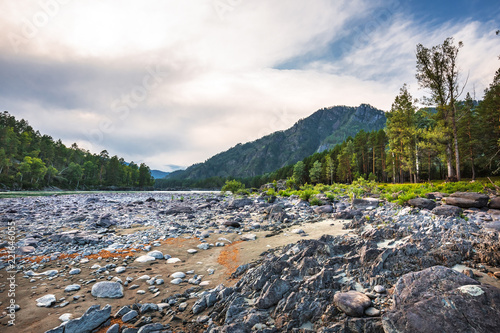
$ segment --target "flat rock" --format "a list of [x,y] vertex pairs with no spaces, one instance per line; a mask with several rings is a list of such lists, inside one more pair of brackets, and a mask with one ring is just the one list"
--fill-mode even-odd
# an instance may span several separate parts
[[75,269],[70,270],[68,274],[72,275],[76,275],[81,273],[81,269],[77,268],[73,268]]
[[71,284],[73,285],[68,285],[65,289],[64,291],[67,292],[77,291],[81,289],[81,286],[77,284]]
[[47,294],[47,295],[41,297],[37,299],[36,300],[37,304],[35,304],[39,307],[49,307],[53,305],[56,301],[56,299],[55,295],[51,294]]
[[171,264],[177,263],[182,261],[181,259],[177,258],[170,258],[166,260],[166,263]]
[[432,200],[423,198],[416,198],[408,200],[408,204],[411,206],[416,207],[422,209],[426,209],[431,210],[435,208],[436,207],[436,203]]
[[457,206],[463,208],[482,208],[487,206],[489,198],[487,195],[481,193],[473,192],[455,192],[448,197],[444,199],[447,205],[452,205]]
[[164,212],[164,214],[169,215],[173,215],[185,213],[192,213],[194,212],[193,208],[192,208],[188,206],[174,206]]
[[222,224],[227,227],[238,228],[242,227],[241,226],[240,223],[239,223],[235,221],[224,221]]
[[93,285],[91,292],[92,296],[100,298],[119,298],[123,297],[123,288],[121,284],[117,282],[114,282],[105,281],[101,282],[98,282]]
[[366,309],[370,307],[372,303],[369,297],[362,293],[355,291],[350,291],[346,292],[340,292],[334,295],[334,304],[341,310],[345,313],[350,316],[356,317],[360,317],[364,315]]
[[453,217],[460,216],[463,212],[461,208],[456,206],[450,205],[442,205],[434,208],[432,211],[435,215],[446,216],[451,216]]
[[244,241],[252,241],[256,240],[257,236],[254,234],[245,234],[241,236],[241,239]]
[[420,333],[443,332],[479,332],[490,333],[497,332],[500,325],[500,289],[487,285],[481,285],[476,281],[463,274],[442,266],[435,266],[419,272],[412,272],[401,277],[395,285],[394,294],[394,307],[382,317],[383,327],[386,332],[416,332]]
[[326,214],[333,213],[333,206],[331,205],[321,205],[323,206],[318,206],[314,208],[313,209],[316,214]]
[[169,276],[175,279],[178,278],[182,278],[181,279],[185,277],[186,275],[185,273],[181,272],[176,272],[170,275],[172,276]]

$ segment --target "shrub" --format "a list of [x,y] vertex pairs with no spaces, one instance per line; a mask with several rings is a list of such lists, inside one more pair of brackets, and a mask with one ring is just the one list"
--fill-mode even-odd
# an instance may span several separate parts
[[321,200],[317,199],[319,198],[314,197],[310,199],[310,205],[313,206],[320,206],[322,204]]
[[222,192],[230,191],[231,193],[236,194],[240,190],[244,190],[245,188],[244,184],[236,180],[228,180],[222,188],[221,191]]

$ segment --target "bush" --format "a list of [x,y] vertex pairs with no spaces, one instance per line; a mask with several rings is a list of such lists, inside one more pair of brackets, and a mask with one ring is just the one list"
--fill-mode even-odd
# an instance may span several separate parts
[[222,192],[230,191],[231,193],[236,194],[241,190],[244,190],[245,188],[244,184],[236,180],[228,180],[222,188],[221,191]]
[[313,206],[320,206],[322,204],[321,200],[317,199],[319,198],[313,197],[314,198],[310,199],[310,205]]

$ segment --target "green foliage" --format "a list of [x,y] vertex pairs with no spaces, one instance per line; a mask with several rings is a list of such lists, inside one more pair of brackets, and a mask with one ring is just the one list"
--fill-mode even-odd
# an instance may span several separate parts
[[234,194],[236,194],[238,191],[243,190],[245,189],[245,185],[238,181],[233,179],[234,180],[228,180],[222,188],[221,191],[223,193],[229,191]]
[[296,163],[293,170],[293,178],[296,184],[304,184],[306,180],[307,171],[306,170],[304,162],[300,161]]
[[320,206],[322,204],[321,200],[317,199],[319,198],[314,197],[310,199],[309,202],[311,206]]
[[311,169],[310,168],[310,173],[309,173],[311,181],[314,183],[318,183],[320,181],[322,169],[322,165],[321,162],[317,161],[315,161]]
[[[139,170],[133,162],[127,165],[124,160],[114,156],[110,158],[106,150],[97,155],[80,148],[75,144],[68,148],[60,140],[54,141],[49,135],[42,135],[36,131],[23,119],[17,120],[7,112],[2,112],[0,116],[0,182],[3,186],[13,189],[38,189],[48,186],[55,186],[63,188],[100,189],[104,186],[133,188],[139,186]],[[149,169],[144,164],[142,186],[151,186],[154,181],[150,176]]]

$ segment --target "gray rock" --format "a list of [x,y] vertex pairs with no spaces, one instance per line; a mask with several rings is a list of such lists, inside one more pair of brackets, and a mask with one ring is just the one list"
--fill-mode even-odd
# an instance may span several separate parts
[[272,306],[277,304],[290,289],[291,285],[286,281],[281,279],[277,279],[277,280],[271,283],[268,282],[264,287],[260,297],[259,297],[255,303],[255,306],[260,309],[266,309]]
[[155,250],[154,251],[148,252],[147,255],[153,257],[157,259],[163,259],[164,257],[163,253],[161,251]]
[[72,275],[76,275],[81,273],[81,269],[77,268],[73,268],[75,269],[70,270],[68,274]]
[[185,213],[189,214],[194,212],[193,208],[192,208],[188,206],[174,206],[172,207],[163,213],[166,215],[175,215]]
[[363,199],[354,199],[352,203],[353,210],[354,209],[359,209],[364,210],[370,208],[377,208],[380,202],[382,202],[378,199],[374,198],[365,198]]
[[121,284],[116,282],[102,281],[104,282],[98,282],[93,285],[91,292],[92,296],[100,298],[119,298],[123,297],[123,288]]
[[145,255],[141,256],[135,259],[135,262],[144,263],[151,261],[155,261],[156,259],[157,258],[148,255]]
[[451,205],[457,206],[463,208],[478,208],[487,207],[489,198],[487,195],[475,192],[457,192],[450,195],[450,197],[445,198],[446,204]]
[[410,199],[408,202],[409,205],[415,207],[422,209],[426,209],[431,210],[435,208],[436,207],[436,203],[432,200],[423,198],[413,198],[415,199]]
[[493,197],[490,201],[488,207],[491,209],[500,209],[500,197]]
[[151,303],[146,303],[142,305],[140,309],[140,313],[143,314],[150,312],[154,312],[159,310],[159,308],[157,304]]
[[456,216],[460,216],[462,213],[462,209],[456,206],[450,205],[442,205],[434,208],[432,211],[435,215],[446,216],[451,216],[455,217]]
[[71,284],[73,285],[68,285],[65,289],[64,291],[67,292],[77,291],[81,289],[81,286],[77,284]]
[[232,199],[229,203],[227,208],[230,209],[236,209],[244,207],[253,204],[253,200],[252,200],[248,198],[243,198],[241,199]]
[[139,329],[138,333],[149,333],[153,332],[162,331],[164,330],[164,326],[160,323],[151,323],[143,326]]
[[132,310],[122,316],[122,320],[125,324],[126,323],[130,321],[131,321],[138,316],[138,312],[136,310]]
[[116,323],[111,326],[110,326],[106,332],[107,333],[119,333],[120,331],[120,325],[117,323]]
[[497,332],[500,325],[500,289],[487,285],[480,285],[477,281],[451,269],[440,266],[435,266],[419,272],[412,272],[401,277],[396,284],[394,292],[394,307],[382,317],[385,332],[417,332],[421,333],[434,332],[482,332],[489,333]]
[[225,221],[222,223],[224,226],[236,228],[240,228],[241,227],[240,223],[239,223],[235,221]]
[[362,293],[355,291],[350,291],[346,292],[339,292],[334,295],[334,304],[345,313],[350,316],[356,317],[360,317],[364,315],[366,309],[372,305],[370,298]]
[[55,295],[51,294],[49,294],[36,299],[37,304],[35,304],[39,307],[49,307],[53,305],[56,301],[56,299]]
[[333,213],[333,206],[331,205],[324,205],[322,206],[318,206],[313,209],[316,214],[326,214]]

